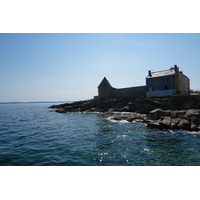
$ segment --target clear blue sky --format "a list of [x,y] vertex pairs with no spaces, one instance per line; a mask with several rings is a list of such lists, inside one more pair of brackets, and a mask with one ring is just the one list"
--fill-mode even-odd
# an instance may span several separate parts
[[102,34],[83,34],[79,33],[75,34],[52,34],[48,33],[44,34],[20,34],[8,34],[0,33],[0,102],[12,101],[64,101],[89,99],[98,94],[97,87],[105,75],[113,87],[119,88],[145,85],[145,79],[149,70],[158,71],[168,69],[176,63],[182,72],[190,78],[191,84],[191,89],[200,89],[199,77],[200,73],[200,34],[195,33],[191,34],[186,33],[182,34],[175,33],[169,34],[158,33],[128,34]]

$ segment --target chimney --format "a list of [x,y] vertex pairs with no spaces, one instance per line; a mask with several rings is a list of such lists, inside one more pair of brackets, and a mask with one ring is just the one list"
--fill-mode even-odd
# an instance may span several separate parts
[[176,66],[178,65],[174,65],[175,72],[178,72],[179,70],[180,69]]
[[148,73],[151,78],[152,74],[151,76],[151,70],[149,70]]

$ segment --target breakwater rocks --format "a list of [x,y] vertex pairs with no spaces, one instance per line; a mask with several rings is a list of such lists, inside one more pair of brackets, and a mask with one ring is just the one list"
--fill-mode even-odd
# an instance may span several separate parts
[[141,99],[131,100],[112,98],[108,99],[98,98],[94,99],[82,101],[77,101],[72,103],[68,103],[57,105],[50,106],[49,108],[53,108],[56,109],[56,112],[64,113],[71,112],[135,112],[147,114],[152,110],[157,108],[161,108],[166,109],[170,106],[168,101],[160,101],[148,99]]
[[191,131],[199,131],[200,129],[200,111],[199,109],[195,109],[183,110],[175,111],[167,110],[155,109],[149,113],[149,119],[147,125],[147,127],[149,127],[161,129],[179,129]]
[[113,118],[115,120],[126,120],[130,122],[134,121],[146,123],[148,128],[167,129],[179,129],[191,131],[200,131],[200,103],[199,99],[194,99],[191,97],[186,99],[190,100],[184,100],[184,97],[180,98],[173,97],[172,99],[156,99],[142,98],[134,100],[116,99],[117,98],[103,99],[99,98],[88,100],[82,101],[78,101],[71,103],[67,103],[58,105],[54,105],[49,107],[57,110],[55,111],[60,113],[77,112],[84,112],[88,113],[101,112],[136,112],[144,115],[138,115],[134,117],[130,117],[124,116]]
[[125,116],[115,117],[111,119],[116,120],[125,120],[129,122],[133,122],[134,121],[139,122],[146,123],[148,128],[154,128],[162,130],[168,129],[177,130],[198,131],[200,131],[200,110],[195,109],[183,110],[176,111],[168,110],[156,109],[152,111],[147,115],[140,115],[132,117]]

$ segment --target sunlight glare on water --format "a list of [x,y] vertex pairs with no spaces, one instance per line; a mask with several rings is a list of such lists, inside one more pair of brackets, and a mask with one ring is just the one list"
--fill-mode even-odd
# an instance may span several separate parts
[[19,104],[0,104],[0,165],[28,166],[39,165],[62,166],[124,166],[128,165],[133,166],[147,166],[194,165],[200,165],[200,134],[196,132],[170,131],[163,131],[146,128],[145,124],[139,123],[129,123],[125,121],[116,121],[110,119],[115,115],[107,114],[65,113],[59,113],[53,112],[48,108],[52,103],[23,103]]

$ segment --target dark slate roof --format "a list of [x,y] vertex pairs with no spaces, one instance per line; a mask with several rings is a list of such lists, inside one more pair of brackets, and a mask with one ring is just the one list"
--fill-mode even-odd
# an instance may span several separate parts
[[98,87],[112,87],[106,78],[105,76],[104,78],[101,83],[100,83]]

